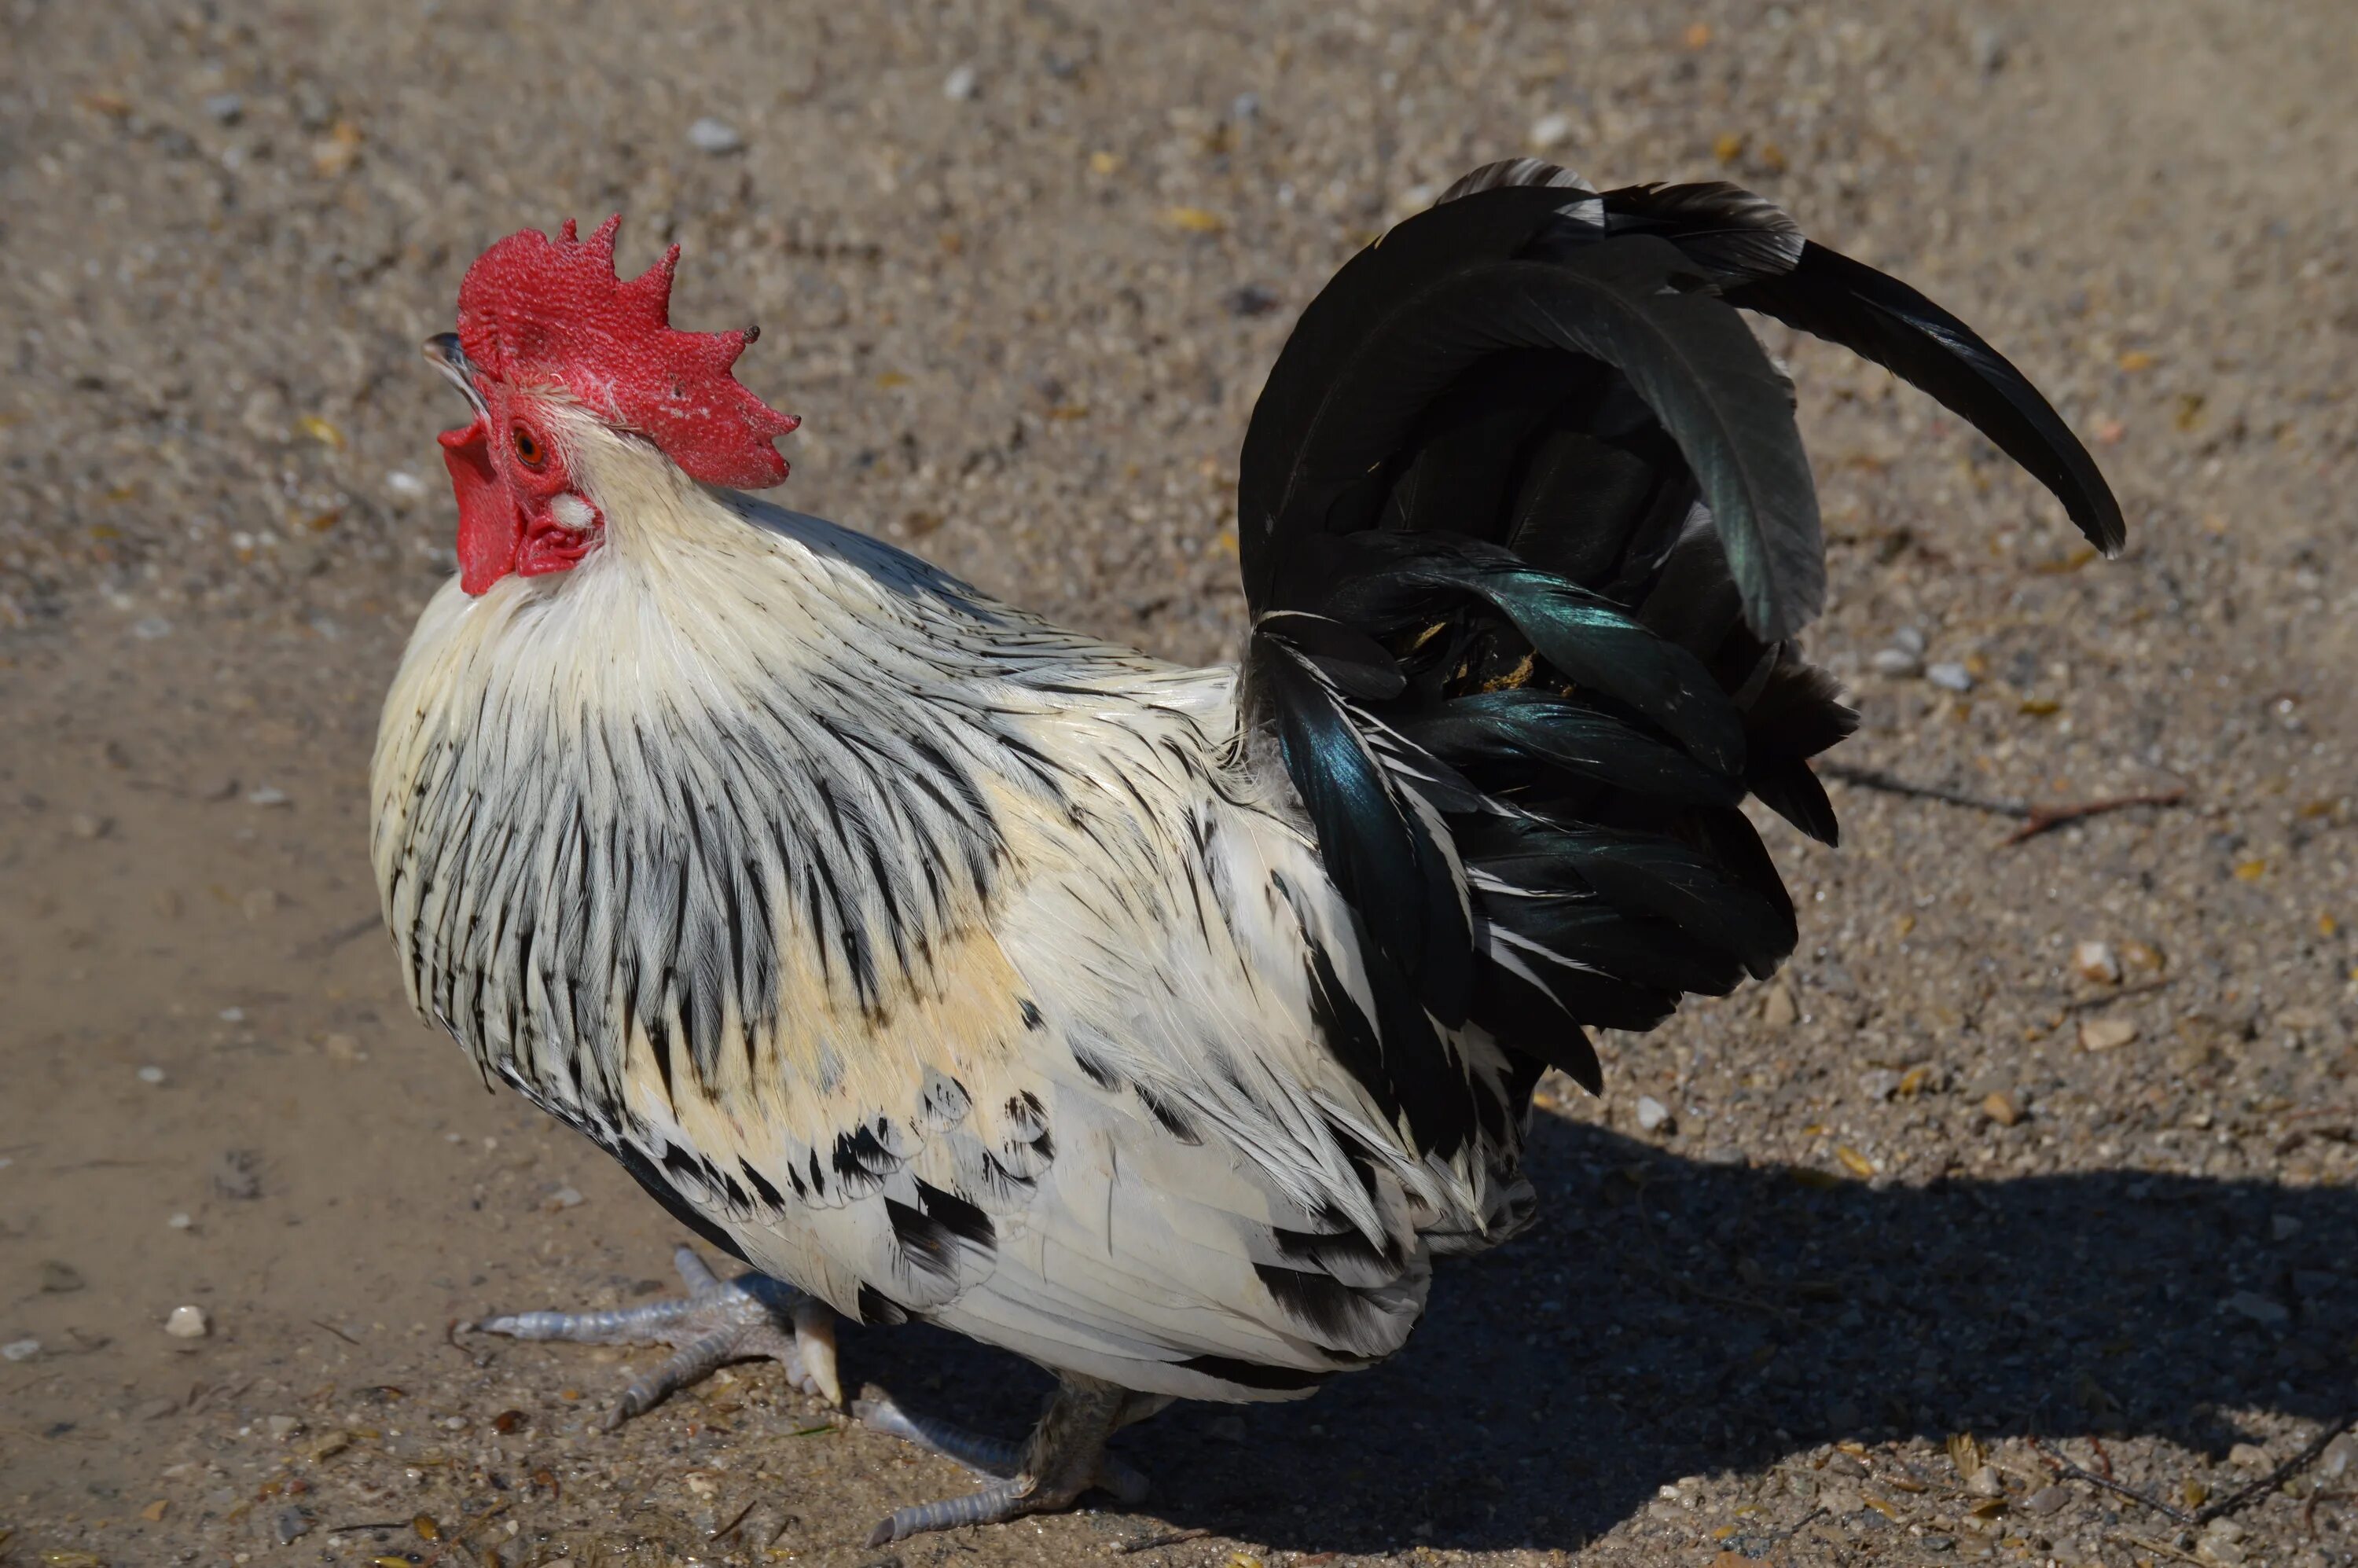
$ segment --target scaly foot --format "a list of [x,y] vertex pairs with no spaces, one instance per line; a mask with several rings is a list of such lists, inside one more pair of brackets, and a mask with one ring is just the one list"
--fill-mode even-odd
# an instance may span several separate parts
[[990,1438],[937,1420],[910,1415],[880,1392],[854,1402],[853,1414],[870,1428],[903,1439],[994,1479],[993,1484],[967,1496],[902,1509],[879,1523],[866,1542],[871,1549],[922,1533],[973,1524],[993,1523],[1069,1507],[1093,1487],[1106,1490],[1128,1506],[1143,1500],[1149,1487],[1143,1475],[1105,1449],[1107,1439],[1120,1427],[1155,1412],[1170,1402],[1166,1397],[1135,1394],[1112,1385],[1066,1373],[1031,1437],[1022,1444]]
[[611,1430],[730,1361],[765,1357],[782,1362],[794,1387],[841,1406],[832,1314],[824,1304],[774,1278],[751,1271],[722,1282],[690,1247],[676,1249],[674,1262],[690,1295],[627,1309],[580,1314],[537,1312],[492,1317],[461,1327],[525,1339],[616,1345],[666,1344],[676,1352],[647,1376],[633,1380],[604,1423]]

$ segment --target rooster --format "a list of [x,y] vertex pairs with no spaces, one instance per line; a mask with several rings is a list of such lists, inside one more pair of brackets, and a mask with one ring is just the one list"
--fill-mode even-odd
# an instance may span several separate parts
[[1809,762],[1855,722],[1795,640],[1824,597],[1820,522],[1789,384],[1737,314],[1747,308],[1852,349],[1928,391],[2032,472],[2103,551],[2123,543],[2121,513],[2085,450],[2029,383],[1964,325],[1903,284],[1808,240],[1768,201],[1726,184],[1595,188],[1525,159],[1478,169],[1349,262],[1303,313],[1243,439],[1237,513],[1250,632],[1237,667],[1185,668],[1049,623],[860,533],[746,495],[787,476],[773,441],[796,427],[732,379],[752,331],[687,333],[667,319],[676,249],[631,282],[613,271],[616,225],[500,240],[464,276],[456,330],[427,345],[473,415],[440,440],[457,498],[459,575],[424,609],[386,702],[372,773],[373,866],[411,1000],[480,1066],[609,1151],[688,1228],[755,1271],[724,1283],[682,1249],[690,1297],[630,1312],[496,1318],[483,1326],[529,1336],[670,1341],[680,1354],[623,1398],[618,1419],[730,1356],[776,1355],[798,1387],[840,1400],[830,1324],[928,1321],[1033,1359],[1058,1379],[1040,1422],[1020,1446],[870,1400],[860,1414],[994,1477],[977,1492],[892,1514],[874,1541],[1066,1507],[1094,1485],[1139,1495],[1108,1437],[1174,1400],[1287,1400],[1399,1350],[1425,1305],[1434,1260],[1498,1245],[1535,1214],[1520,1162],[1535,1083],[1551,1066],[1601,1092],[1588,1028],[1649,1029],[1680,1001],[1770,975],[1797,944],[1796,912],[1742,805],[1747,796],[1829,845],[1837,823]]

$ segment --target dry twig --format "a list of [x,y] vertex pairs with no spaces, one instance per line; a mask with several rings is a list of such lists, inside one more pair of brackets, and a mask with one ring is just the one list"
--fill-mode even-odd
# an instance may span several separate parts
[[2052,806],[2038,806],[2027,801],[1981,795],[1943,786],[1912,783],[1880,770],[1823,761],[1816,765],[1825,776],[1864,788],[1980,811],[2017,820],[2023,825],[2000,841],[2000,847],[2014,846],[2060,827],[2095,816],[2140,806],[2169,806],[2183,802],[2190,791],[2184,786],[2164,791],[2138,794]]
[[2267,1494],[2317,1460],[2333,1440],[2358,1423],[2358,1411],[2354,1411],[2322,1428],[2302,1450],[2262,1477],[2224,1497],[2194,1509],[2181,1509],[2147,1493],[2091,1471],[2046,1450],[2034,1437],[2030,1444],[2054,1469],[2058,1478],[2081,1480],[2152,1509],[2185,1527],[2199,1528],[2238,1510]]

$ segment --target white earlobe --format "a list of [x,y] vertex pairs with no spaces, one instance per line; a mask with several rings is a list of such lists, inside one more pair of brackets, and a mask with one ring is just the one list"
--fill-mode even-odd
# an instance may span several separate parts
[[596,510],[577,494],[568,492],[557,495],[551,503],[551,513],[556,521],[564,527],[579,532],[588,530],[596,520]]

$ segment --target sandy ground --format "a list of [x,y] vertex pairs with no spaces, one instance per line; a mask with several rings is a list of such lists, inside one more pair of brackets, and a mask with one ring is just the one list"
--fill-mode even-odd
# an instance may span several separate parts
[[[2065,1461],[2176,1498],[2228,1497],[2358,1408],[2356,757],[2358,595],[2350,496],[2358,474],[2358,129],[2348,115],[2358,16],[2343,0],[1898,5],[1068,6],[161,5],[14,0],[0,91],[0,1563],[2348,1563],[2358,1523],[2350,1442],[2203,1529],[2064,1476]],[[862,1551],[884,1509],[964,1487],[955,1469],[853,1430],[750,1365],[608,1436],[593,1418],[641,1357],[446,1336],[486,1308],[636,1300],[668,1287],[673,1229],[600,1155],[475,1078],[402,1004],[368,884],[361,793],[376,700],[415,611],[449,565],[449,513],[430,438],[455,412],[415,358],[478,248],[514,228],[626,211],[625,262],[681,240],[686,324],[764,323],[746,379],[806,418],[786,499],[906,541],[1001,593],[1174,655],[1219,657],[1238,633],[1229,493],[1244,415],[1293,312],[1354,246],[1466,166],[1540,145],[1608,181],[1733,174],[1779,197],[1825,239],[1911,277],[2005,346],[2093,441],[2131,515],[2127,557],[2092,564],[2044,496],[1920,397],[1815,344],[1790,344],[1833,536],[1834,607],[1815,645],[1855,683],[1868,722],[1844,758],[1923,783],[2035,803],[2184,788],[2188,795],[2002,847],[2006,818],[1839,784],[1844,850],[1772,840],[1804,905],[1804,947],[1786,978],[1608,1046],[1608,1098],[1563,1092],[1535,1139],[1545,1227],[1444,1278],[1410,1352],[1293,1408],[1179,1408],[1123,1440],[1158,1485],[1150,1503]],[[1037,1374],[937,1335],[849,1332],[849,1373],[1011,1430],[1038,1397]],[[1953,692],[1877,654],[1913,632],[1972,684]],[[2121,979],[2079,973],[2080,943],[2109,944]]]

